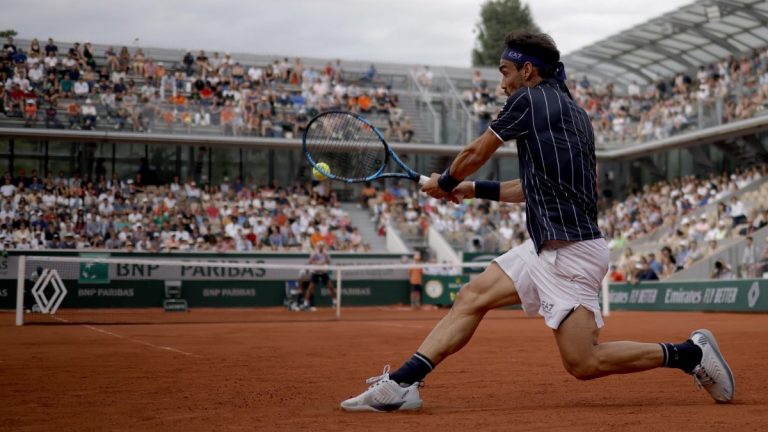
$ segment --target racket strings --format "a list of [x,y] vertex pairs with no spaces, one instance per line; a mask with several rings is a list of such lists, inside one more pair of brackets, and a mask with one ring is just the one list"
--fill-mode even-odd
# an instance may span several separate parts
[[363,180],[379,172],[385,163],[386,155],[385,147],[371,126],[353,116],[345,113],[329,113],[317,119],[311,124],[307,132],[306,140],[307,150],[316,164],[323,162],[328,165],[330,174],[339,179],[357,181]]

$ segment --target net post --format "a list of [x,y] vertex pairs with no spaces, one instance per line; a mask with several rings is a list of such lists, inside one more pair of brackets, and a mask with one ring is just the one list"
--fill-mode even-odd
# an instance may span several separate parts
[[341,298],[342,276],[342,271],[340,267],[337,267],[336,288],[336,318],[339,319],[340,317]]
[[26,268],[26,255],[20,255],[19,257],[17,273],[17,281],[16,304],[16,315],[15,322],[16,326],[22,326],[24,323],[24,291]]
[[609,284],[610,280],[607,274],[602,281],[602,314],[605,316],[610,316],[610,307],[609,288]]

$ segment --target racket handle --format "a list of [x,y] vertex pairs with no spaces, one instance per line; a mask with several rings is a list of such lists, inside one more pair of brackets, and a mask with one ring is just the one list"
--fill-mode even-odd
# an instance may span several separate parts
[[430,178],[426,176],[422,175],[419,177],[418,184],[421,186],[423,186]]

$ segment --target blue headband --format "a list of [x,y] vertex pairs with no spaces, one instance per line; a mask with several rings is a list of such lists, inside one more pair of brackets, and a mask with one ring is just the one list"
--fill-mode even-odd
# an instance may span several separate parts
[[565,71],[565,67],[562,62],[558,62],[554,65],[546,63],[532,56],[527,55],[510,48],[506,48],[502,54],[501,59],[516,63],[522,63],[529,62],[536,67],[541,68],[554,69],[554,78],[559,81],[566,81],[567,77]]

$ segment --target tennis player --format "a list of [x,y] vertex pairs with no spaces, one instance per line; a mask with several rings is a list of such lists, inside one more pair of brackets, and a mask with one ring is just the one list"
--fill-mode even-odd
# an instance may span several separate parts
[[[588,380],[614,374],[631,373],[662,367],[677,368],[688,374],[718,402],[731,402],[734,392],[734,378],[711,332],[703,329],[693,331],[688,340],[681,343],[597,342],[603,322],[598,301],[598,292],[608,268],[609,251],[597,224],[596,164],[593,131],[588,116],[573,100],[565,84],[565,70],[554,42],[547,34],[518,32],[507,35],[500,61],[501,85],[508,97],[502,111],[482,135],[464,149],[442,175],[434,173],[421,190],[434,197],[457,201],[467,197],[509,202],[525,202],[530,240],[500,256],[481,274],[461,289],[452,308],[427,337],[412,357],[390,375],[388,365],[382,374],[366,381],[371,385],[364,393],[341,402],[342,409],[349,411],[387,411],[419,409],[422,405],[419,388],[426,375],[450,355],[460,350],[470,339],[485,314],[491,309],[519,303],[529,315],[542,314],[546,325],[552,329],[565,369],[577,379]],[[488,161],[501,144],[512,139],[517,143],[521,179],[504,182],[462,181]]]

